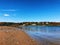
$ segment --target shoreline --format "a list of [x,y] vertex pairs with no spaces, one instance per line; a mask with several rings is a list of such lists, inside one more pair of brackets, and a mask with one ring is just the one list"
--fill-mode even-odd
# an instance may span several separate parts
[[[1,29],[0,34],[0,45],[38,45],[36,41],[32,39],[24,32],[20,30],[18,30],[13,27],[4,26],[0,26],[0,31]],[[2,31],[2,30],[6,30],[6,31]],[[7,31],[9,30],[10,30],[12,31]]]

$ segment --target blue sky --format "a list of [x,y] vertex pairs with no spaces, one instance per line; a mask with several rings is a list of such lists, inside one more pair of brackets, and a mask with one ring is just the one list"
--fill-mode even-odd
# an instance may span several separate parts
[[60,0],[0,0],[0,22],[33,22],[31,21],[35,22],[38,21],[36,22],[46,21],[52,22],[51,21],[55,22],[53,21],[60,22]]

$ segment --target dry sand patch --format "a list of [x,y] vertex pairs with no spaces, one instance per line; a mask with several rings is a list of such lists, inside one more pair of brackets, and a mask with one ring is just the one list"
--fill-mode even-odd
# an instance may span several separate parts
[[13,27],[1,26],[0,27],[0,45],[38,45],[36,41],[35,43],[35,40],[31,39],[26,33],[20,30],[17,30],[17,29]]

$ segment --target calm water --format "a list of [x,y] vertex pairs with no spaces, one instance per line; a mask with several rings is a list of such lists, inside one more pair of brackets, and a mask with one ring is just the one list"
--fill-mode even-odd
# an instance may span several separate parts
[[60,33],[60,26],[24,26],[23,29],[27,31],[36,31],[41,32],[52,33]]
[[[51,44],[49,44],[51,41],[52,43],[56,43],[57,44],[60,45],[60,26],[25,26],[23,28],[25,31],[33,39],[37,40],[37,41],[40,41],[44,43],[42,45],[51,45]],[[50,41],[49,43],[48,41]],[[47,41],[46,40],[47,40]],[[48,42],[48,43],[47,42]]]

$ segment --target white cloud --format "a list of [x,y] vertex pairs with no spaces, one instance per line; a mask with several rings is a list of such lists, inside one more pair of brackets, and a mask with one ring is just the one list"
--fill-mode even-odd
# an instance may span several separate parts
[[11,16],[8,14],[2,14],[5,16]]

